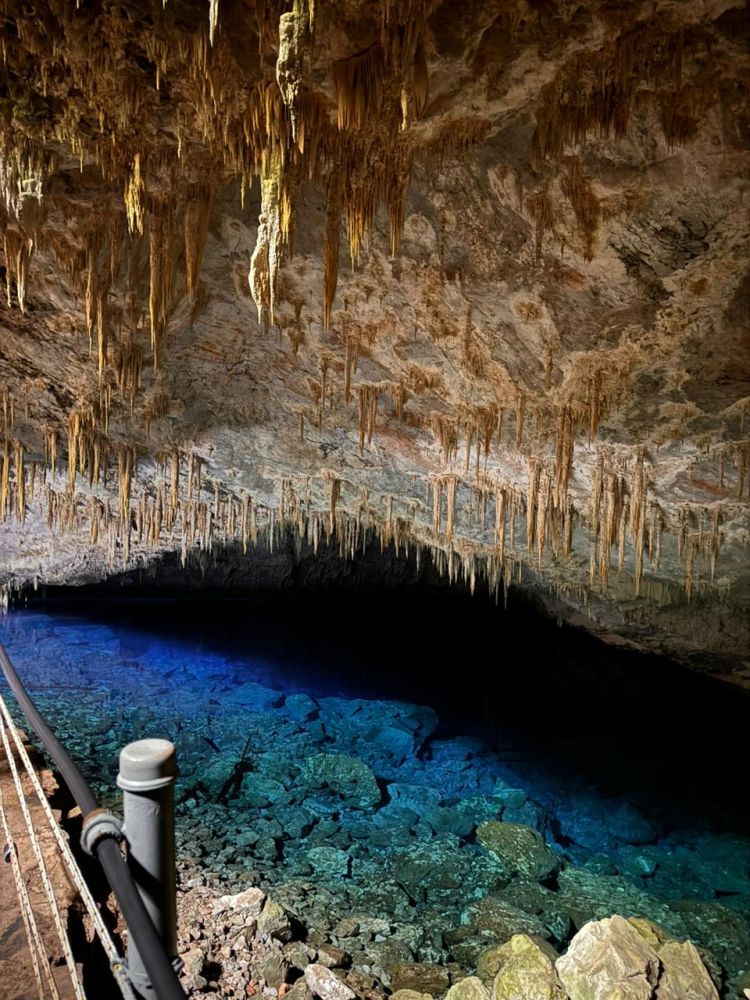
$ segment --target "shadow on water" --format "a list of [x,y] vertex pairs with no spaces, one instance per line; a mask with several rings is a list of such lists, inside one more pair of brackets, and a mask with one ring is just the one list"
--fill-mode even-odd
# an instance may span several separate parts
[[572,627],[560,627],[513,591],[506,611],[487,598],[452,589],[415,585],[391,590],[328,588],[279,592],[265,597],[229,598],[219,592],[166,599],[157,589],[137,599],[88,588],[75,598],[64,589],[31,608],[109,626],[118,636],[123,660],[136,660],[154,644],[179,643],[192,658],[208,653],[229,658],[239,680],[263,662],[264,682],[287,692],[403,700],[433,706],[441,719],[440,736],[470,735],[487,740],[520,773],[532,776],[536,788],[561,797],[591,788],[604,795],[625,796],[668,828],[750,829],[744,806],[748,791],[746,734],[750,731],[750,699],[744,691],[691,672],[667,660],[610,647]]

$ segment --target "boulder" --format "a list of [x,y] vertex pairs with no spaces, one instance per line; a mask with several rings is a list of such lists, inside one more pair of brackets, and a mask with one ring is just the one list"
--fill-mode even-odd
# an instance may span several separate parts
[[571,1000],[653,1000],[655,988],[661,976],[661,964],[656,953],[632,925],[619,915],[602,920],[589,922],[574,937],[566,954],[557,960],[556,969],[561,983]]
[[557,875],[558,887],[557,896],[560,904],[569,916],[575,928],[580,930],[588,921],[609,918],[614,908],[622,917],[639,916],[651,919],[672,934],[679,935],[682,931],[682,923],[668,905],[634,885],[630,880],[621,877],[601,875],[573,866],[567,866]]
[[307,986],[313,994],[321,1000],[354,1000],[356,995],[352,989],[336,977],[334,973],[324,966],[317,963],[312,963],[305,968],[304,977]]
[[319,710],[317,703],[310,697],[307,694],[301,693],[289,695],[284,702],[283,709],[284,713],[291,721],[299,723],[309,721],[317,717]]
[[490,1000],[489,992],[483,983],[482,980],[474,976],[469,976],[461,980],[451,987],[446,995],[446,1000]]
[[[674,918],[679,920],[680,927],[676,937],[688,937],[713,953],[731,977],[750,969],[750,925],[744,917],[718,902],[697,900],[683,900],[668,903],[668,908]],[[672,929],[667,922],[667,930]]]
[[450,985],[449,972],[444,966],[424,963],[410,963],[397,966],[393,969],[391,977],[391,987],[394,992],[405,989],[411,990],[419,993],[428,993],[434,996],[441,996],[446,993]]
[[314,871],[317,875],[338,879],[347,877],[350,871],[351,859],[347,853],[334,847],[318,846],[310,849],[307,854],[307,858]]
[[507,942],[514,934],[526,934],[546,938],[550,934],[540,919],[535,915],[525,912],[496,896],[489,895],[473,902],[462,912],[461,923],[473,931],[490,931],[499,943]]
[[248,681],[222,694],[222,702],[226,705],[238,705],[252,712],[263,713],[268,712],[280,705],[284,696],[279,692],[254,682]]
[[544,879],[555,873],[560,865],[559,857],[545,842],[539,833],[530,827],[518,824],[491,820],[480,825],[476,832],[477,839],[510,875],[518,874],[535,879]]
[[556,811],[556,817],[561,833],[574,843],[592,850],[606,850],[618,844],[640,845],[650,843],[657,838],[658,832],[653,824],[632,804],[624,800],[603,799],[595,795],[579,796]]
[[719,994],[695,946],[689,941],[684,942],[670,941],[663,945],[658,952],[663,968],[663,974],[656,993],[656,1000],[719,1000]]
[[257,918],[260,914],[266,899],[266,894],[260,889],[256,887],[250,887],[238,893],[221,896],[214,907],[214,912],[218,913],[226,910],[241,911],[246,918]]
[[382,795],[372,770],[359,758],[337,754],[317,754],[307,759],[304,770],[307,783],[314,789],[322,789],[338,797],[345,805],[363,809],[370,808],[379,803]]
[[292,937],[292,926],[290,918],[283,906],[271,899],[267,899],[262,911],[258,919],[258,932],[276,938],[281,941],[288,942]]
[[556,972],[555,965],[558,955],[548,943],[539,938],[517,933],[506,943],[485,956],[482,965],[486,976],[492,966],[496,966],[492,995],[493,1000],[566,1000]]
[[244,803],[252,808],[261,808],[266,807],[284,797],[287,793],[286,789],[282,783],[265,775],[255,772],[248,772],[242,777],[241,794]]

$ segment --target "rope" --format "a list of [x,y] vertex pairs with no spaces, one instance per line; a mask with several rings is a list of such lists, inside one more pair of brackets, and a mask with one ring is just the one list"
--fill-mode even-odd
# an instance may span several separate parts
[[[186,995],[177,978],[177,970],[167,953],[136,885],[116,838],[110,833],[100,836],[93,845],[93,851],[101,866],[118,903],[130,937],[142,960],[155,996],[160,1000],[185,1000]],[[0,669],[34,732],[41,741],[85,817],[98,808],[91,790],[67,751],[56,737],[41,715],[26,691],[4,648],[0,642]]]
[[44,989],[41,978],[40,957],[42,961],[48,985],[55,1000],[59,1000],[59,995],[48,963],[26,887],[21,871],[15,846],[9,826],[5,810],[4,795],[0,787],[0,817],[9,852],[15,885],[33,968],[39,999],[45,1000]]
[[30,779],[38,800],[46,816],[66,865],[70,877],[78,891],[95,929],[125,1000],[131,1000],[134,996],[125,969],[125,963],[118,951],[68,843],[53,813],[46,795],[4,699],[0,695],[0,711],[14,742],[20,758]]
[[86,1000],[77,972],[69,941],[63,927],[62,920],[49,876],[29,811],[22,784],[8,740],[6,723],[0,719],[0,733],[12,774],[17,794],[43,885],[49,904],[55,926],[77,1000]]

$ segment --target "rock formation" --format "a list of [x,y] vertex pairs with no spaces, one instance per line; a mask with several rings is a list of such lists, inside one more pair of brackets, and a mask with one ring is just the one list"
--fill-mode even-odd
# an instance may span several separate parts
[[547,0],[213,1],[116,4],[7,0],[0,71],[0,221],[6,289],[0,345],[0,582],[10,589],[41,581],[82,583],[153,563],[164,554],[250,560],[259,545],[298,554],[329,544],[347,559],[371,543],[432,562],[441,574],[495,590],[517,583],[543,594],[555,614],[745,680],[749,471],[747,148],[748,16],[741,0],[633,2]]

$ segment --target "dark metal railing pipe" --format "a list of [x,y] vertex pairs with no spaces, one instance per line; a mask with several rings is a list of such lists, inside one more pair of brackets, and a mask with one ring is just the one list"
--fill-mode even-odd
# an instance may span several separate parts
[[[129,936],[134,944],[152,987],[151,995],[158,1000],[185,1000],[185,994],[178,980],[176,972],[135,884],[118,842],[117,830],[102,823],[99,836],[91,842],[91,850],[100,862],[127,926]],[[65,748],[50,729],[26,691],[2,644],[0,642],[0,669],[32,728],[43,744],[82,812],[85,827],[87,818],[100,812],[90,788]]]

